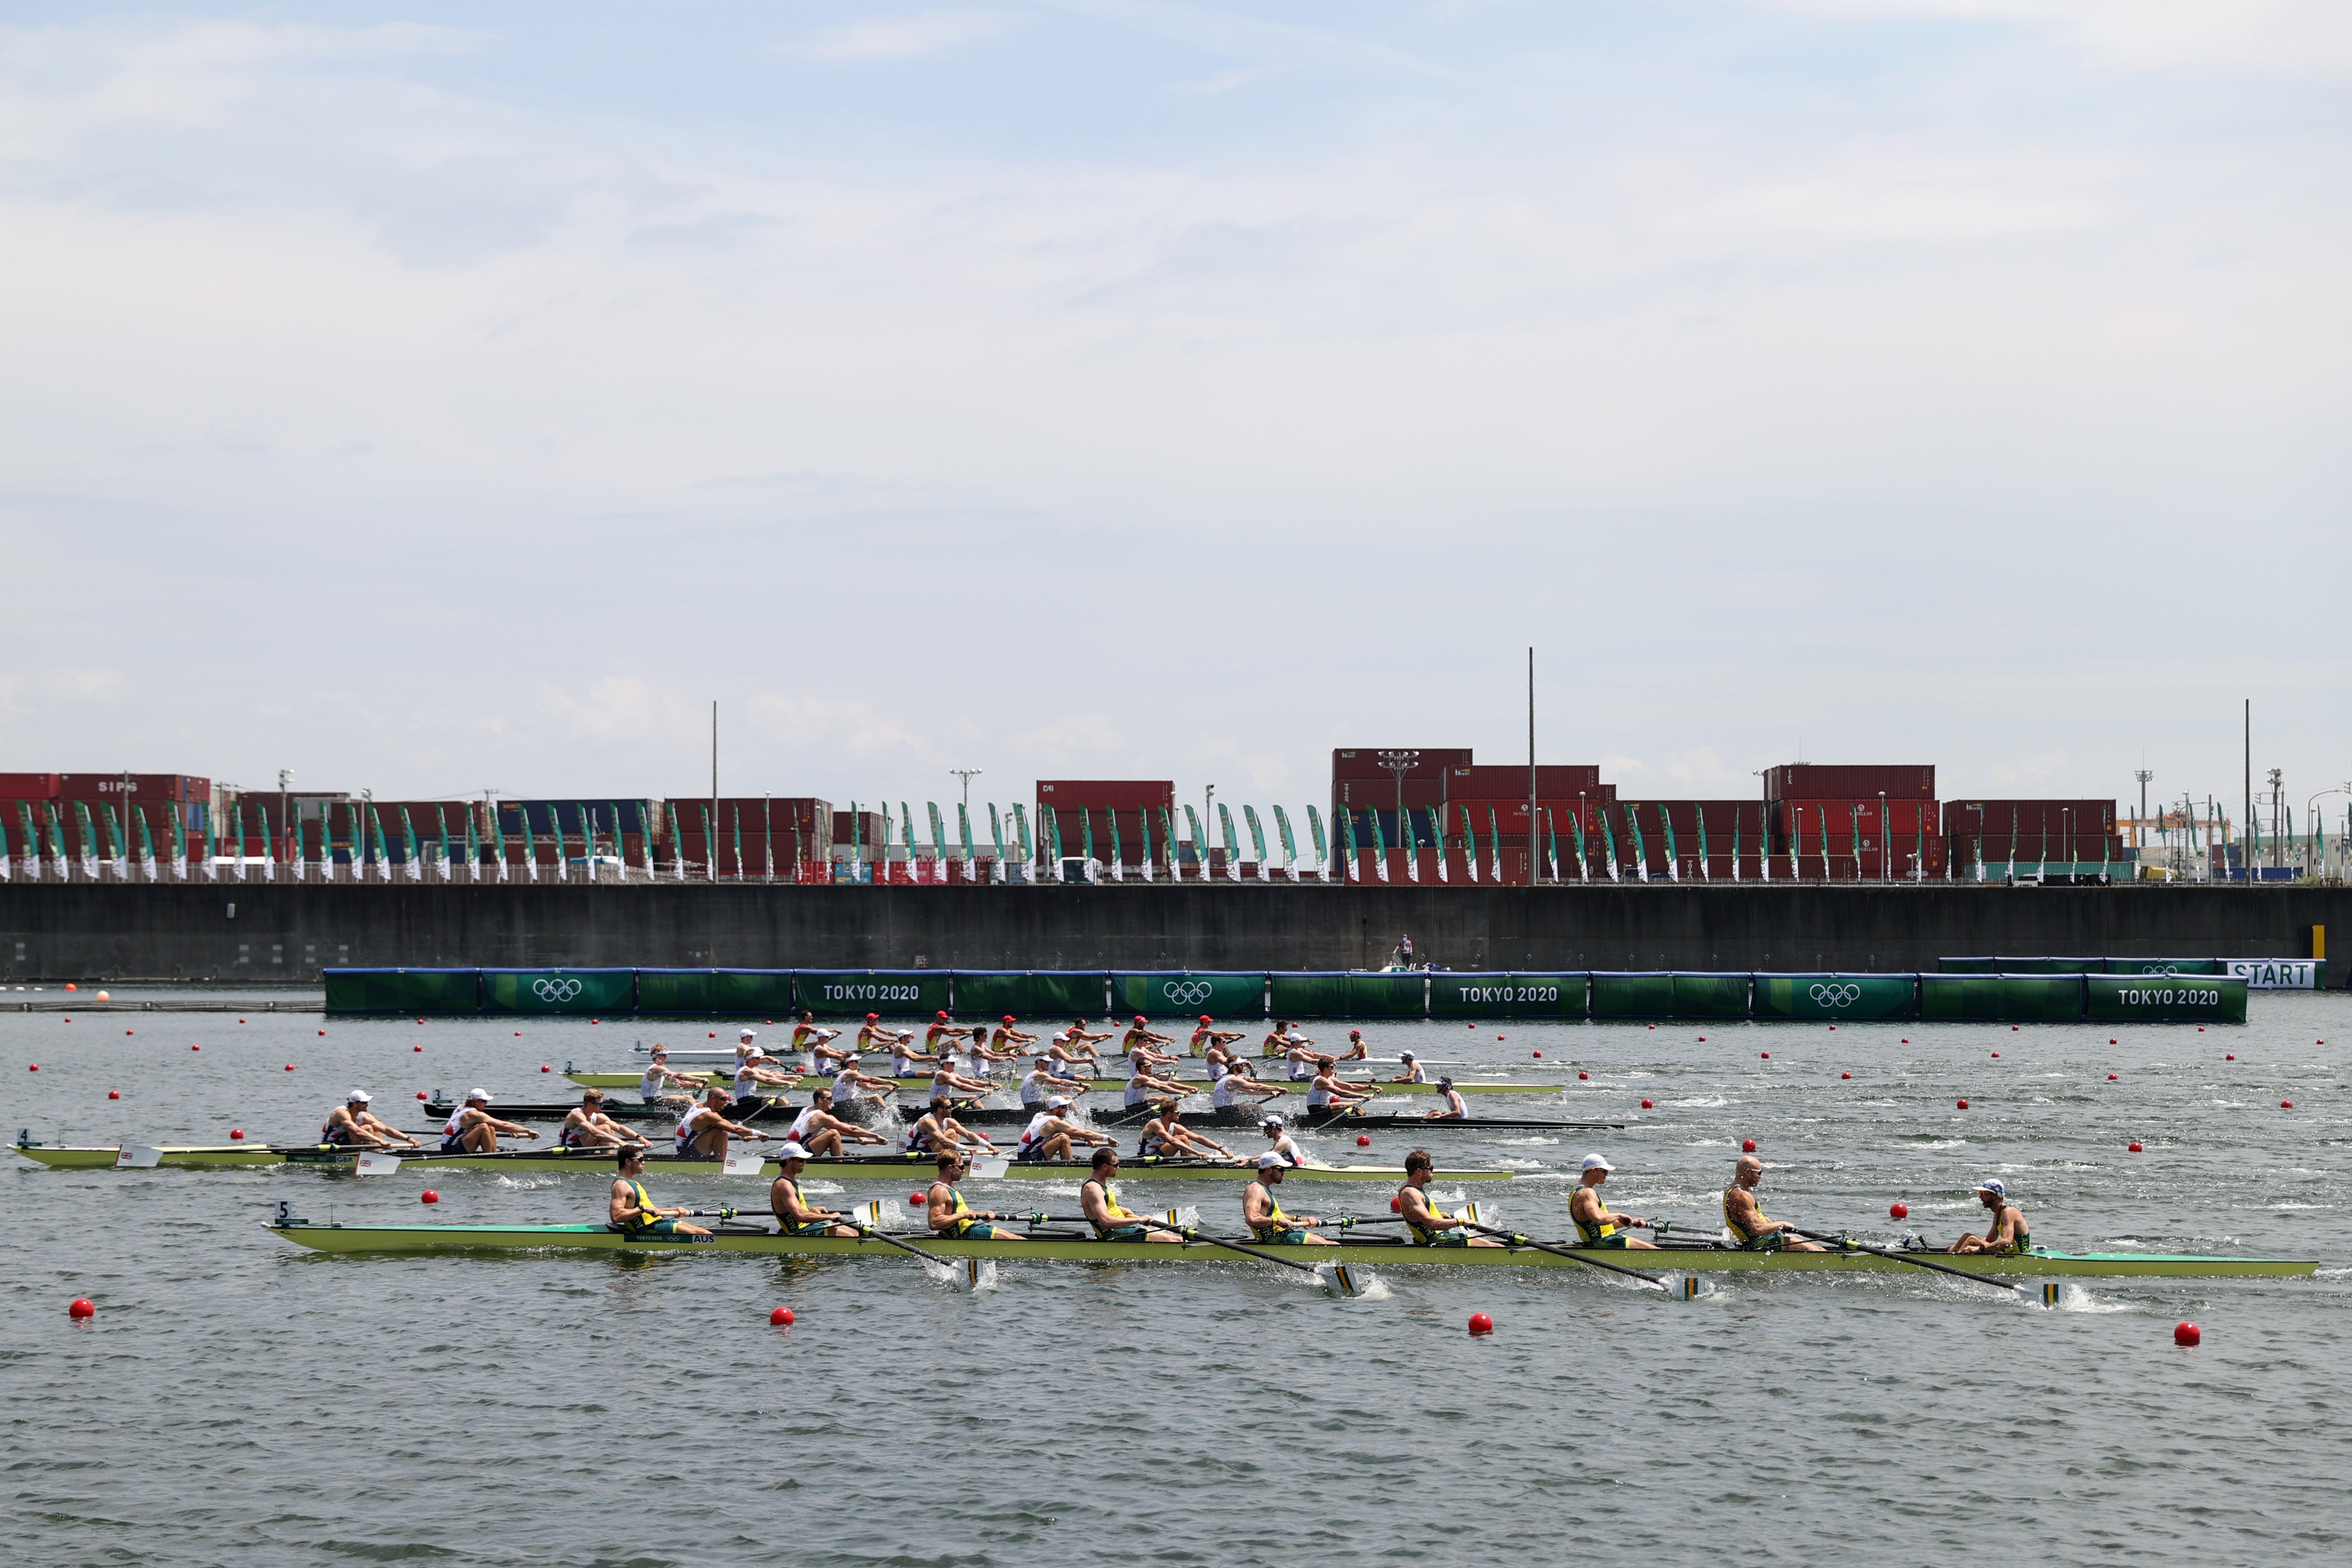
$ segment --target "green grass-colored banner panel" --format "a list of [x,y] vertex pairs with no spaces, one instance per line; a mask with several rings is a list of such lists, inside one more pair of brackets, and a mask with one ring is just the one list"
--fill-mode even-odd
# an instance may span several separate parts
[[2009,974],[1999,977],[2001,988],[2001,1018],[2008,1022],[2081,1022],[2084,1014],[2084,976],[2079,973],[2059,974]]
[[1077,1016],[1098,1018],[1104,1015],[1106,973],[1101,971],[995,972],[956,971],[952,973],[953,1008],[959,1015],[989,1018],[1007,1014],[1031,1020],[1065,1020]]
[[1995,1022],[2002,1018],[2002,977],[1990,974],[1937,974],[1919,975],[1919,1016],[1927,1020]]
[[1813,973],[1782,974],[1753,974],[1753,1016],[1759,1019],[1840,1022],[1849,1019],[1908,1019],[1917,1016],[1916,976],[1910,974],[1855,973]]
[[414,1016],[470,1015],[480,1010],[479,973],[475,969],[324,969],[325,1012],[328,1014],[406,1014]]
[[1998,973],[2010,975],[2064,975],[2105,973],[2107,961],[2102,958],[2011,956],[1997,959]]
[[649,969],[637,971],[637,1012],[658,1016],[786,1017],[793,1011],[793,975],[790,970],[686,970]]
[[1426,986],[1424,974],[1414,973],[1396,974],[1351,974],[1346,977],[1345,994],[1349,1009],[1342,1016],[1370,1018],[1426,1017]]
[[1749,976],[1744,973],[1678,973],[1674,976],[1675,1017],[1707,1019],[1743,1019],[1750,1016]]
[[2217,959],[2114,959],[2105,960],[2105,973],[2116,975],[2220,975],[2227,973],[2223,961]]
[[1385,1018],[1425,1016],[1425,983],[1422,973],[1391,974],[1336,972],[1303,972],[1271,973],[1272,1016],[1277,1018]]
[[635,973],[633,969],[529,970],[486,969],[480,972],[483,1011],[493,1013],[578,1016],[627,1015],[635,1010]]
[[893,1016],[927,1016],[950,1005],[949,972],[942,970],[882,971],[814,971],[805,969],[795,972],[794,992],[797,1007],[824,1016],[861,1016],[869,1012]]
[[1581,972],[1557,973],[1471,973],[1433,971],[1428,975],[1430,1016],[1452,1018],[1580,1018],[1587,1016],[1588,974]]
[[2000,973],[2000,960],[1991,957],[1947,957],[1938,959],[1939,972],[1946,974],[1980,974]]
[[2097,1022],[2211,1022],[2242,1024],[2246,1021],[2247,986],[2244,980],[2209,975],[2096,975],[2086,978],[2088,1019]]
[[1595,1018],[1660,1018],[1675,1016],[1675,975],[1669,973],[1616,973],[1596,972],[1591,975],[1590,1016]]
[[1126,1016],[1139,1013],[1154,1018],[1196,1018],[1204,1013],[1217,1019],[1261,1019],[1265,1014],[1265,973],[1258,973],[1114,972],[1109,975],[1113,1012]]
[[1269,973],[1270,1016],[1279,1019],[1304,1017],[1345,1017],[1347,1014],[1346,973],[1338,972],[1276,973]]

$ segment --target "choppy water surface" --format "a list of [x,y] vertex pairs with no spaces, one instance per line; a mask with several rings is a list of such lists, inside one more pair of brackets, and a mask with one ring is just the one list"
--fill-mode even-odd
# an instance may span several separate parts
[[[2087,1281],[2054,1313],[1938,1276],[1736,1279],[1697,1303],[1661,1299],[1583,1270],[1387,1268],[1372,1298],[1333,1301],[1269,1265],[1009,1265],[977,1296],[931,1284],[915,1260],[533,1257],[377,1259],[304,1255],[260,1229],[276,1200],[352,1221],[541,1221],[599,1217],[604,1177],[440,1172],[432,1212],[412,1173],[365,1182],[306,1171],[50,1173],[11,1155],[0,1185],[13,1220],[0,1374],[10,1554],[24,1563],[297,1563],[457,1556],[485,1563],[1407,1563],[1655,1559],[1662,1550],[1784,1562],[2343,1563],[2352,1552],[2343,1081],[2352,1000],[2258,994],[2247,1027],[1861,1026],[1367,1026],[1376,1047],[1561,1082],[1550,1102],[1478,1098],[1473,1111],[1627,1121],[1622,1132],[1432,1136],[1441,1163],[1511,1163],[1524,1177],[1475,1194],[1503,1222],[1542,1237],[1565,1232],[1566,1172],[1591,1148],[1612,1156],[1618,1207],[1708,1223],[1741,1138],[1760,1142],[1774,1216],[1886,1232],[1890,1199],[1941,1239],[1974,1213],[1967,1184],[2002,1175],[2048,1247],[2319,1257],[2316,1281]],[[306,1138],[354,1083],[396,1109],[420,1088],[554,1099],[563,1062],[621,1067],[645,1026],[321,1021],[307,1016],[0,1015],[5,1128],[67,1143]],[[1137,1207],[1197,1204],[1211,1223],[1237,1222],[1239,1184],[1123,1183]],[[1385,1212],[1388,1189],[1312,1185],[1287,1194],[1307,1212]],[[666,1182],[667,1201],[759,1203],[763,1184],[719,1177]],[[1040,1184],[972,1184],[980,1205],[1034,1205]],[[2169,1342],[2180,1318],[2206,1331],[2195,1352]],[[1409,1145],[1380,1135],[1368,1155],[1395,1164]],[[669,1043],[706,1045],[706,1029],[667,1026]],[[1494,1315],[1491,1339],[1464,1334],[1473,1310]],[[84,1294],[101,1310],[76,1325],[64,1308]]]

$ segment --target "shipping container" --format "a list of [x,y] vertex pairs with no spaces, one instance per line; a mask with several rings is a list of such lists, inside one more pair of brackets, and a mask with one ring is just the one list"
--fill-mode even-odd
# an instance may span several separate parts
[[1934,765],[1832,765],[1798,763],[1775,766],[1766,772],[1765,797],[1771,800],[1874,799],[1883,793],[1890,798],[1923,800],[1936,798]]
[[[1449,769],[1446,777],[1451,794],[1456,796],[1496,799],[1517,797],[1524,802],[1530,791],[1529,769],[1523,763],[1462,765]],[[1601,787],[1598,764],[1538,764],[1534,770],[1534,790],[1539,799],[1573,798],[1580,793],[1595,794]]]
[[1333,751],[1332,779],[1336,782],[1342,780],[1390,780],[1395,775],[1381,763],[1382,750],[1418,751],[1412,766],[1404,775],[1409,780],[1439,780],[1448,769],[1473,763],[1473,751],[1468,748],[1356,748]]
[[210,799],[210,781],[188,775],[110,773],[85,773],[51,774],[57,782],[53,798],[94,801],[121,798],[126,793],[136,798],[178,802]]
[[1172,781],[1116,780],[1040,780],[1035,786],[1035,807],[1041,812],[1048,808],[1114,808],[1126,811],[1147,808],[1174,808],[1176,802]]
[[0,800],[24,799],[27,801],[58,799],[59,775],[53,773],[11,773],[0,774]]
[[1943,807],[1944,829],[1948,836],[2007,836],[2014,826],[2019,835],[2038,834],[2045,825],[2053,835],[2069,833],[2099,836],[2116,832],[2116,804],[2111,800],[2084,799],[1979,799],[1947,801]]

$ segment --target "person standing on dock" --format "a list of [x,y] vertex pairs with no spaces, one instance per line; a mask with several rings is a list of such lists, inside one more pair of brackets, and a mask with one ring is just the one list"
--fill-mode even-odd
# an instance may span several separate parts
[[664,1207],[655,1205],[643,1182],[645,1150],[638,1146],[623,1149],[617,1156],[618,1174],[611,1186],[608,1201],[608,1227],[630,1236],[677,1235],[709,1237],[710,1231],[686,1222],[681,1216],[692,1212],[686,1206]]
[[647,1141],[632,1130],[624,1127],[604,1112],[603,1091],[590,1087],[583,1091],[582,1104],[569,1112],[559,1131],[559,1145],[570,1149],[614,1149],[630,1145],[649,1147]]
[[1822,1246],[1799,1239],[1793,1224],[1773,1221],[1763,1214],[1755,1194],[1764,1174],[1764,1163],[1755,1154],[1742,1154],[1736,1163],[1734,1182],[1722,1193],[1722,1214],[1735,1247],[1743,1250],[1824,1251]]
[[673,1133],[676,1152],[680,1157],[696,1156],[716,1159],[723,1163],[728,1154],[730,1136],[750,1140],[761,1137],[752,1129],[731,1121],[723,1114],[728,1100],[728,1090],[715,1086],[707,1091],[703,1103],[688,1108]]
[[2006,1201],[2005,1184],[1998,1178],[1989,1179],[1972,1190],[1984,1208],[1988,1210],[1991,1220],[1983,1235],[1966,1234],[1946,1249],[1948,1254],[1967,1256],[2022,1254],[2032,1249],[2030,1233],[2022,1210]]
[[1280,1154],[1270,1150],[1256,1158],[1257,1175],[1244,1187],[1243,1204],[1244,1222],[1261,1245],[1338,1245],[1330,1239],[1311,1233],[1321,1223],[1315,1215],[1286,1215],[1274,1194],[1290,1163]]
[[[527,1127],[497,1119],[486,1110],[491,1099],[487,1090],[478,1088],[470,1090],[464,1104],[454,1111],[444,1126],[440,1153],[496,1153],[499,1134],[535,1139],[540,1135]],[[713,1089],[713,1094],[723,1094],[723,1090]]]
[[422,1147],[415,1138],[393,1127],[367,1110],[373,1097],[364,1089],[355,1089],[351,1091],[344,1105],[332,1109],[321,1129],[320,1142],[349,1147],[387,1147],[395,1140],[410,1147]]
[[1110,1183],[1118,1177],[1120,1159],[1116,1147],[1098,1150],[1092,1158],[1090,1178],[1080,1186],[1081,1212],[1099,1240],[1108,1242],[1181,1243],[1184,1239],[1179,1233],[1151,1225],[1142,1217],[1124,1208]]
[[807,1205],[797,1185],[810,1158],[810,1151],[796,1142],[787,1140],[779,1152],[782,1173],[772,1184],[770,1198],[772,1211],[778,1220],[780,1235],[790,1237],[827,1237],[854,1239],[860,1233],[837,1212]]
[[821,1088],[814,1092],[811,1105],[797,1115],[785,1134],[787,1142],[799,1144],[813,1153],[844,1157],[844,1139],[860,1143],[887,1144],[886,1137],[834,1115],[833,1090]]
[[1404,1163],[1407,1181],[1398,1193],[1398,1212],[1405,1221],[1413,1244],[1425,1247],[1497,1247],[1506,1245],[1498,1239],[1474,1235],[1457,1219],[1433,1205],[1427,1189],[1433,1176],[1433,1160],[1426,1151],[1416,1149],[1408,1154]]
[[1591,1247],[1655,1249],[1655,1243],[1625,1236],[1626,1229],[1648,1227],[1649,1220],[1610,1212],[1600,1193],[1613,1167],[1598,1152],[1586,1155],[1581,1163],[1580,1184],[1571,1195],[1569,1213],[1580,1234],[1580,1245]]

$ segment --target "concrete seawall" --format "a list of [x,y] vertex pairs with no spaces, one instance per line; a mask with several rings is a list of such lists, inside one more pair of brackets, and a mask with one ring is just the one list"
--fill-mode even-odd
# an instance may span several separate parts
[[814,888],[793,886],[361,887],[251,883],[131,886],[0,885],[0,973],[12,979],[170,978],[314,983],[322,965],[1335,969],[1378,967],[1402,932],[1428,960],[1455,969],[1933,970],[1943,955],[2305,957],[2315,925],[2352,942],[2352,889],[2338,888],[1618,886],[1584,888],[1371,887]]

